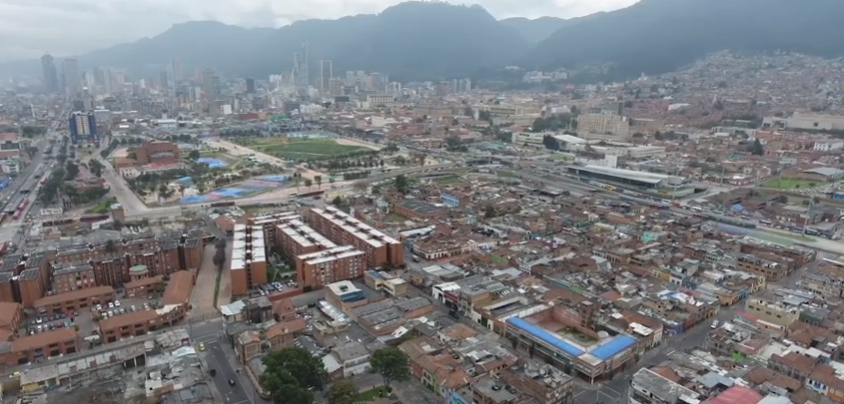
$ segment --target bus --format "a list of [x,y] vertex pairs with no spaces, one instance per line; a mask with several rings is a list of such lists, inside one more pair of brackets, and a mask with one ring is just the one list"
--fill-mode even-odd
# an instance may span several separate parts
[[315,199],[319,199],[325,192],[324,190],[317,190],[319,191],[314,191],[302,193],[298,194],[296,197],[300,199],[312,197]]

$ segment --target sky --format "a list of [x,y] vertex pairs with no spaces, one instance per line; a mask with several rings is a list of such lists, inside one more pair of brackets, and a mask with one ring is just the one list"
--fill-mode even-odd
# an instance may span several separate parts
[[[37,58],[48,52],[58,57],[75,55],[117,44],[157,35],[177,23],[194,20],[213,20],[246,27],[279,27],[301,19],[334,19],[349,15],[377,13],[403,0],[396,0],[119,0],[0,0],[0,62]],[[475,0],[497,18],[551,16],[569,18],[626,7],[638,0]],[[472,1],[450,1],[457,4],[472,4]]]

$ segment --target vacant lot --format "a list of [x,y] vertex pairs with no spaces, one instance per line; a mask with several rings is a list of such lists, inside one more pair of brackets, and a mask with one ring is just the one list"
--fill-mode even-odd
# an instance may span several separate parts
[[780,179],[773,179],[766,182],[762,185],[764,188],[779,189],[795,189],[812,188],[823,184],[821,182],[801,179],[782,178]]

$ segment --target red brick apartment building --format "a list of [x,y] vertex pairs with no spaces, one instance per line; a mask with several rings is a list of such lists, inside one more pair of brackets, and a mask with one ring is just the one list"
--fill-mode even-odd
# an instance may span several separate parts
[[44,295],[49,288],[49,261],[43,252],[32,254],[14,254],[6,256],[0,265],[0,301],[21,303],[26,308],[31,308],[33,303]]
[[0,341],[9,341],[15,338],[21,325],[25,317],[22,306],[18,303],[0,302]]
[[295,257],[295,265],[297,276],[303,287],[319,288],[335,282],[354,279],[363,277],[366,267],[366,258],[364,253],[351,246],[342,246],[301,255]]
[[161,302],[161,308],[156,310],[143,310],[124,314],[100,320],[99,325],[100,336],[105,344],[136,336],[140,336],[164,327],[171,326],[184,320],[189,308],[189,302],[196,278],[193,272],[184,270],[173,273],[170,277]]
[[298,220],[293,220],[276,226],[275,238],[277,251],[292,262],[300,255],[307,254],[336,247],[337,245],[302,222]]
[[57,356],[71,354],[79,351],[80,348],[79,341],[76,331],[72,328],[62,328],[54,330],[27,336],[8,342],[0,343],[0,370],[11,367],[27,364]]
[[94,307],[98,304],[105,304],[116,299],[115,289],[110,286],[99,286],[97,287],[87,288],[69,292],[47,296],[37,300],[32,307],[39,313],[46,313],[55,314]]
[[404,248],[401,242],[363,223],[338,209],[329,206],[324,209],[311,208],[308,212],[306,218],[311,227],[338,245],[350,245],[365,253],[366,262],[369,267],[404,266]]
[[141,165],[146,165],[151,163],[168,164],[173,164],[180,161],[180,152],[177,145],[167,141],[148,141],[136,148],[136,160]]
[[262,229],[244,225],[236,225],[234,231],[234,238],[230,262],[230,269],[232,296],[243,296],[248,294],[249,290],[258,285],[267,284],[267,270],[266,253]]
[[261,228],[264,234],[264,238],[267,248],[277,247],[278,243],[276,238],[277,226],[296,220],[301,221],[301,216],[294,212],[280,212],[277,213],[252,217],[248,217],[246,221],[247,225]]

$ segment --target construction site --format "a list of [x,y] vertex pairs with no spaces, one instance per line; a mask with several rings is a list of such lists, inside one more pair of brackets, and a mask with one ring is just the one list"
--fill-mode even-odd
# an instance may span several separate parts
[[96,351],[90,351],[86,354],[23,370],[14,378],[4,381],[2,402],[18,404],[57,404],[61,403],[112,404],[189,404],[212,403],[214,399],[207,372],[203,370],[202,365],[185,329],[174,329],[121,343],[109,344]]

